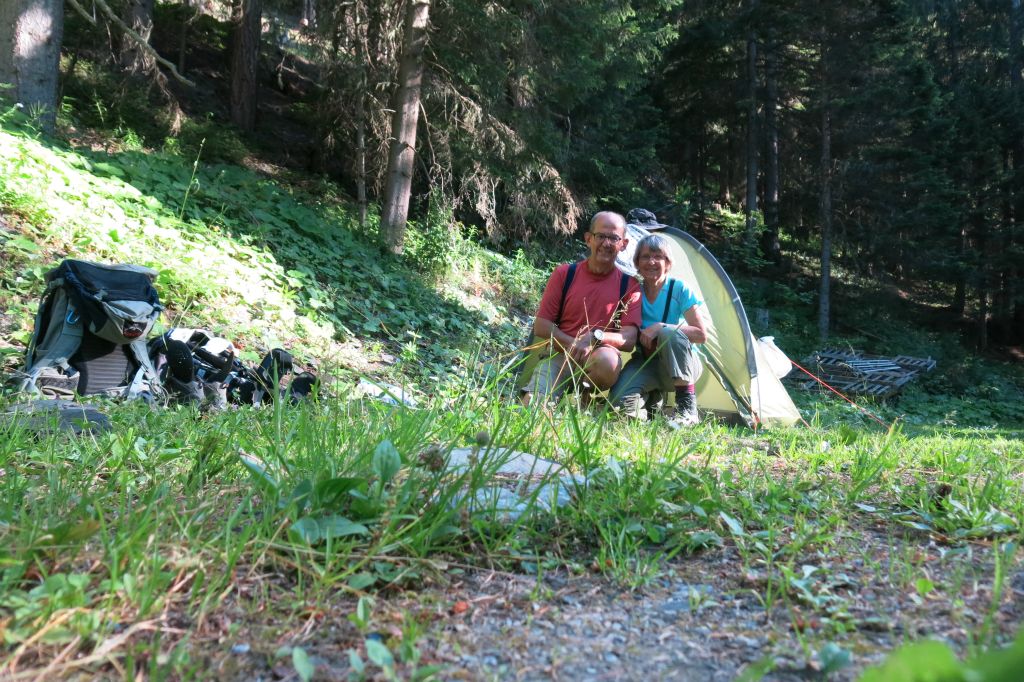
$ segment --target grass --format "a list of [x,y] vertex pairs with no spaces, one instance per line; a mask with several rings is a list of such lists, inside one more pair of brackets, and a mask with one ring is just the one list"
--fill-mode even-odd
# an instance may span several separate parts
[[[328,621],[338,630],[349,674],[409,678],[440,674],[422,656],[432,628],[411,615],[385,629],[387,597],[403,589],[442,584],[480,567],[539,576],[556,571],[597,576],[641,593],[689,558],[721,556],[739,590],[757,596],[768,626],[793,632],[804,658],[839,667],[857,632],[879,621],[905,617],[908,630],[939,599],[952,605],[946,620],[967,632],[966,653],[1007,642],[1011,627],[1002,621],[1024,516],[1021,433],[1017,378],[971,360],[963,371],[971,400],[959,401],[927,383],[900,404],[869,406],[896,427],[886,432],[848,406],[800,395],[810,427],[754,432],[708,423],[686,432],[618,421],[566,405],[551,413],[521,409],[507,401],[501,367],[521,336],[510,311],[531,307],[544,276],[525,253],[502,257],[458,236],[443,279],[383,253],[356,227],[345,203],[326,190],[317,197],[238,168],[136,151],[109,155],[59,146],[15,125],[13,112],[0,122],[0,202],[10,226],[0,232],[3,349],[18,351],[28,334],[45,271],[62,256],[125,260],[156,267],[175,322],[211,327],[255,351],[279,342],[321,362],[338,380],[315,402],[201,415],[189,409],[153,410],[141,405],[103,405],[116,424],[111,433],[79,438],[37,435],[16,422],[0,421],[0,677],[97,676],[199,678],[215,664],[240,677],[252,672],[222,653],[221,642],[250,645],[270,666],[284,662],[303,680],[317,664],[314,624]],[[569,503],[551,506],[541,489],[505,482],[520,493],[518,513],[510,514],[495,486],[499,447],[536,454],[567,465]],[[387,352],[395,357],[381,374],[419,389],[420,409],[392,406],[357,396],[353,381]],[[862,609],[857,591],[871,588],[908,596],[876,611]],[[474,465],[456,472],[443,467],[444,455],[458,447],[475,448]],[[695,590],[693,609],[709,606]]]
[[[36,674],[49,664],[56,673],[142,665],[187,678],[203,656],[203,624],[219,617],[227,600],[257,621],[297,624],[308,610],[329,609],[345,593],[357,621],[360,595],[441,580],[472,565],[538,572],[538,566],[595,572],[632,589],[641,589],[684,555],[736,549],[740,573],[751,577],[766,612],[791,623],[815,620],[819,633],[800,627],[803,638],[841,639],[865,615],[851,615],[849,579],[828,567],[867,524],[885,528],[895,553],[877,563],[873,580],[931,598],[953,598],[964,583],[992,580],[988,614],[971,631],[978,646],[986,647],[1005,638],[995,619],[1006,595],[1002,584],[1018,563],[1014,544],[1024,516],[1019,480],[1024,448],[1019,441],[998,441],[984,452],[969,440],[910,437],[901,433],[865,434],[853,444],[821,449],[826,432],[814,430],[767,432],[758,436],[708,424],[683,436],[656,426],[626,426],[567,408],[551,416],[510,408],[487,381],[458,399],[411,410],[344,394],[299,406],[284,405],[203,416],[186,409],[154,411],[139,405],[113,406],[114,432],[78,440],[59,435],[39,439],[17,425],[4,425],[0,458],[0,517],[3,521],[2,582],[6,675]],[[509,522],[490,500],[497,445],[556,457],[580,476],[570,504],[547,511],[530,494],[524,499],[528,513]],[[917,554],[937,541],[962,572],[949,583],[924,582]],[[440,467],[432,455],[463,446],[478,448],[477,463],[463,472]],[[955,560],[959,548],[980,553],[992,541],[993,576]],[[414,641],[404,643],[405,660],[390,663],[409,673],[414,667]],[[357,627],[349,633],[354,656],[368,653]],[[937,498],[936,483],[950,488]]]

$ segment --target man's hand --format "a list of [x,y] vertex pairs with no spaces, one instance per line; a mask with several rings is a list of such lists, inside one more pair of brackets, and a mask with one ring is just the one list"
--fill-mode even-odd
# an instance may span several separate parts
[[594,346],[594,341],[591,331],[587,332],[575,337],[570,345],[566,349],[567,354],[577,363],[581,366],[585,364]]

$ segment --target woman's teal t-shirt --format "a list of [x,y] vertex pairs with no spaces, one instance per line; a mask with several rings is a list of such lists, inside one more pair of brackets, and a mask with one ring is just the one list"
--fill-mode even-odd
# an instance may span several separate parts
[[[668,278],[662,288],[654,302],[648,302],[646,295],[642,295],[642,328],[646,328],[652,324],[661,322],[665,311],[666,298],[670,288],[672,289],[672,300],[669,306],[668,314],[665,318],[666,324],[677,324],[684,318],[684,314],[690,307],[704,303],[682,280]],[[676,282],[674,287],[669,287],[672,281]]]

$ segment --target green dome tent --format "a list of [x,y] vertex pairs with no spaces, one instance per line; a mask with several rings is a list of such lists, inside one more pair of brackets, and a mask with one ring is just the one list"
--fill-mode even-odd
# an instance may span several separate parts
[[770,353],[782,354],[770,341],[759,341],[751,332],[746,314],[735,287],[718,261],[701,243],[688,233],[673,227],[649,228],[628,224],[629,246],[619,257],[618,266],[627,272],[634,273],[633,254],[638,241],[652,229],[667,238],[671,245],[673,266],[670,275],[687,283],[704,302],[703,316],[708,339],[700,347],[705,363],[705,371],[696,386],[699,408],[725,418],[738,418],[750,425],[792,425],[800,419],[800,414],[770,363]]

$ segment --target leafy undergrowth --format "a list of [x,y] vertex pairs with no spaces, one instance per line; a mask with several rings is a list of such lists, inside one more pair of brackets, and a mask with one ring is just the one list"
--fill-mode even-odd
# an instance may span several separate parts
[[[521,256],[510,260],[473,245],[449,224],[431,226],[451,236],[439,248],[444,259],[425,274],[374,246],[370,235],[358,233],[357,222],[326,184],[317,194],[286,188],[241,167],[189,163],[174,155],[125,151],[113,154],[67,149],[11,125],[0,129],[0,209],[9,216],[1,233],[0,303],[6,312],[1,329],[8,347],[27,342],[46,272],[64,257],[143,264],[159,271],[156,285],[169,309],[164,321],[169,325],[208,327],[252,349],[284,346],[329,365],[362,369],[384,356],[394,376],[434,383],[464,370],[465,361],[472,353],[509,351],[521,338],[520,326],[508,308],[526,292],[540,290],[540,273]],[[437,281],[459,259],[459,276]],[[419,264],[415,248],[409,262]],[[373,233],[376,218],[371,216],[369,231]]]

